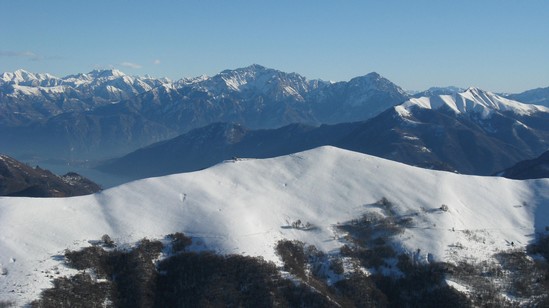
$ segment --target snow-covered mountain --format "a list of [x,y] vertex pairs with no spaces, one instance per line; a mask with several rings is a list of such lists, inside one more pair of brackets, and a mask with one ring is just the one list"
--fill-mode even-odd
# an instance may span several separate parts
[[247,92],[253,95],[262,95],[273,96],[281,98],[288,97],[294,97],[294,99],[304,101],[307,93],[330,83],[318,80],[308,80],[304,77],[295,73],[286,73],[255,64],[250,66],[233,70],[226,70],[210,78],[193,83],[193,88],[203,90],[214,94],[225,94],[232,91],[237,92]]
[[106,104],[118,102],[129,98],[165,83],[171,83],[166,79],[155,79],[148,77],[137,77],[129,76],[117,70],[111,69],[107,70],[95,70],[86,74],[72,75],[60,78],[47,74],[36,74],[21,70],[0,74],[0,125],[9,127],[28,124],[39,121],[43,121],[65,112],[83,112]]
[[479,116],[483,119],[487,119],[495,112],[501,113],[504,112],[510,112],[516,115],[522,116],[526,116],[540,112],[549,113],[549,108],[542,106],[522,103],[499,96],[491,92],[481,90],[481,89],[473,87],[459,93],[455,93],[451,95],[442,95],[413,98],[394,108],[403,116],[407,116],[412,108],[435,109],[439,109],[444,108],[452,110],[456,114],[474,114]]
[[[475,261],[492,260],[494,253],[512,248],[522,249],[533,240],[536,233],[544,233],[549,222],[549,180],[518,181],[495,177],[468,176],[422,169],[366,155],[330,147],[324,147],[305,152],[266,160],[233,160],[202,171],[136,181],[89,196],[61,199],[0,198],[0,295],[21,305],[36,298],[41,289],[51,287],[51,279],[76,272],[62,264],[64,250],[88,246],[103,234],[107,234],[120,245],[130,244],[142,238],[157,239],[174,232],[182,232],[193,237],[194,250],[213,250],[219,253],[261,256],[280,264],[273,245],[280,239],[296,239],[312,245],[329,255],[338,254],[339,247],[346,243],[345,233],[336,228],[339,224],[362,217],[366,213],[385,215],[377,202],[384,197],[391,202],[390,216],[407,219],[406,228],[390,239],[390,246],[420,262],[444,261],[456,264],[462,260]],[[297,220],[310,223],[314,228],[308,231],[287,227]]]

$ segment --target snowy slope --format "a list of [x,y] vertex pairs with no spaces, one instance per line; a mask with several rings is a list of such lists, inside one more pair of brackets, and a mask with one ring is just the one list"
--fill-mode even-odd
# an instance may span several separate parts
[[[211,249],[223,253],[238,253],[263,257],[277,262],[273,247],[277,240],[284,238],[302,240],[328,253],[336,251],[343,243],[334,226],[376,209],[371,204],[384,197],[393,202],[397,215],[413,214],[414,226],[398,236],[394,246],[410,253],[421,249],[422,255],[433,254],[435,259],[452,261],[464,258],[486,259],[496,250],[508,249],[512,241],[515,247],[523,247],[549,223],[549,180],[517,181],[502,178],[467,176],[421,169],[366,155],[330,147],[322,147],[309,151],[271,159],[229,161],[202,171],[136,181],[89,196],[59,199],[0,198],[0,273],[0,297],[23,303],[36,297],[42,288],[50,287],[50,278],[69,273],[61,263],[63,250],[88,246],[88,240],[96,240],[106,233],[119,243],[132,243],[144,237],[157,238],[179,231],[192,236],[197,249]],[[310,231],[283,228],[296,219],[313,224],[317,229]],[[448,213],[437,210],[443,203],[449,207]]]

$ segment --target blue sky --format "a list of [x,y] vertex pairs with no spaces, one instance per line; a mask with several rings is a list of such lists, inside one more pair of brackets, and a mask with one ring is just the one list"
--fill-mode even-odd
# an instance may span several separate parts
[[174,79],[203,75],[213,75],[223,70],[247,66],[254,63],[289,72],[297,72],[311,79],[341,81],[375,71],[406,89],[421,90],[433,86],[476,86],[493,91],[518,92],[532,88],[549,86],[549,0],[514,1],[504,0],[449,1],[445,0],[388,1],[299,1],[295,0],[259,1],[246,0],[221,1],[138,1],[110,0],[80,1],[0,0],[0,71],[11,71],[21,68],[35,72],[48,72],[58,76],[90,71],[97,68],[116,68],[132,75],[149,75]]

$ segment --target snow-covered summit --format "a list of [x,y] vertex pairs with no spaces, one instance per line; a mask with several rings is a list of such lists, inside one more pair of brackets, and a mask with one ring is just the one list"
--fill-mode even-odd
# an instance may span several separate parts
[[209,79],[210,77],[206,75],[199,75],[201,76],[193,77],[189,77],[183,78],[174,82],[174,86],[177,87],[181,87],[188,86],[204,81]]
[[99,70],[101,69],[96,69],[86,73],[81,73],[73,75],[65,76],[67,77],[62,78],[64,82],[74,85],[78,86],[84,84],[94,83],[98,83],[127,77],[131,77],[118,70],[114,69],[107,69]]
[[435,109],[448,108],[457,114],[464,114],[471,113],[478,114],[483,118],[489,118],[495,112],[511,112],[518,115],[530,115],[537,112],[544,112],[549,113],[549,108],[542,106],[522,103],[505,98],[491,92],[482,90],[475,87],[471,87],[463,92],[450,95],[440,95],[428,97],[412,98],[400,105],[395,107],[396,111],[403,116],[409,115],[411,108]]
[[60,79],[50,74],[46,73],[33,73],[26,71],[22,69],[19,69],[13,72],[5,72],[0,75],[0,84],[11,84],[27,86],[54,86],[58,85],[61,81]]
[[126,76],[126,74],[119,70],[115,69],[105,69],[103,70],[94,70],[89,73],[89,75],[95,78],[107,77],[121,77]]

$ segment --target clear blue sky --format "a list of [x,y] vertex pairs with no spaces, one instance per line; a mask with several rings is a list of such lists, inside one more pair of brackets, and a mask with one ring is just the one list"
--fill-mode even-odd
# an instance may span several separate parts
[[90,71],[97,68],[117,68],[131,75],[149,75],[174,79],[203,75],[214,75],[222,70],[242,67],[255,63],[284,71],[300,73],[308,78],[340,81],[375,71],[406,89],[421,90],[433,86],[476,86],[493,91],[519,92],[527,89],[549,86],[549,0],[482,0],[468,1],[452,0],[322,1],[277,0],[271,1],[248,0],[144,1],[103,0],[83,1],[0,0],[0,71],[11,71],[21,68],[35,72],[48,72],[58,76]]

